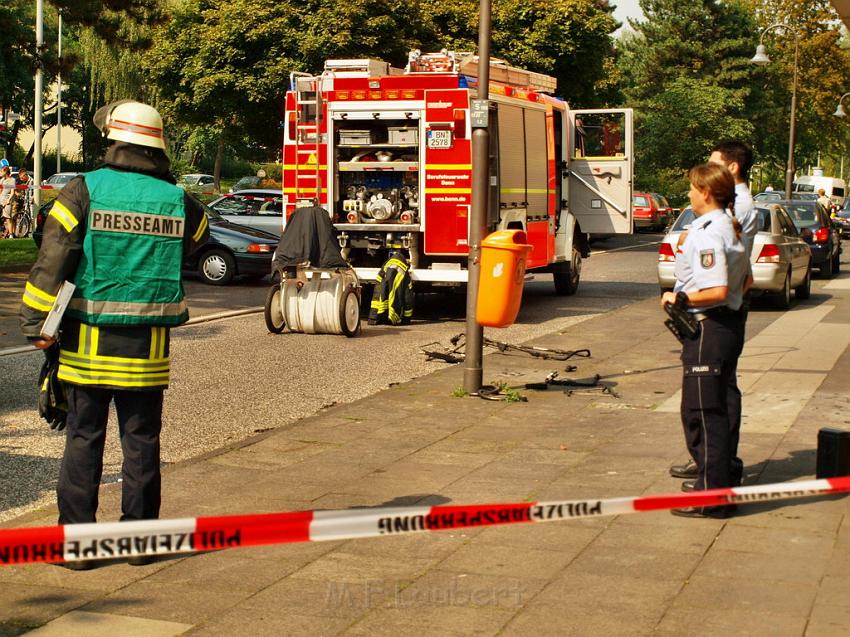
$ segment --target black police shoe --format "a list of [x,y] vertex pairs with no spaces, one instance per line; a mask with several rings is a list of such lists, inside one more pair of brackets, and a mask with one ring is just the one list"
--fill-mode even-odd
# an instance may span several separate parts
[[729,517],[735,511],[736,507],[731,506],[729,507],[713,507],[709,508],[697,507],[691,507],[671,510],[671,514],[675,516],[693,518],[701,518],[724,519]]
[[681,485],[681,491],[686,492],[692,492],[696,490],[696,480],[685,480]]
[[84,571],[96,568],[96,562],[93,560],[77,560],[79,561],[57,562],[51,562],[51,564],[70,570],[77,571]]
[[133,566],[145,566],[150,564],[156,561],[156,557],[152,555],[136,555],[128,558],[127,563]]
[[692,460],[689,460],[688,462],[682,465],[675,465],[671,466],[669,472],[672,477],[687,479],[695,479],[698,475],[698,471],[696,463]]

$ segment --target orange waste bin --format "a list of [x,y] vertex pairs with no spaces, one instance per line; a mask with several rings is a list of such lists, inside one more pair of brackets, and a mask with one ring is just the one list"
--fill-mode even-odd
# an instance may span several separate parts
[[513,323],[518,313],[522,296],[527,256],[533,246],[526,244],[526,234],[519,230],[499,230],[488,235],[482,242],[480,275],[476,314],[478,324],[490,327],[507,327]]

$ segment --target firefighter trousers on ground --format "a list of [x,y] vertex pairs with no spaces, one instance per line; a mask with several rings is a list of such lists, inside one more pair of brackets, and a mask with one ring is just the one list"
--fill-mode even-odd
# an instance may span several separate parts
[[413,313],[413,290],[407,261],[400,253],[394,253],[382,267],[377,276],[368,323],[372,325],[382,323],[396,325],[409,323]]
[[163,390],[144,391],[120,390],[68,385],[67,392],[69,410],[67,422],[66,444],[57,488],[60,524],[96,522],[95,516],[98,505],[98,491],[103,471],[103,454],[110,401],[114,400],[118,418],[119,431],[124,459],[122,470],[122,520],[153,519],[158,518],[161,500],[160,451],[160,439]]

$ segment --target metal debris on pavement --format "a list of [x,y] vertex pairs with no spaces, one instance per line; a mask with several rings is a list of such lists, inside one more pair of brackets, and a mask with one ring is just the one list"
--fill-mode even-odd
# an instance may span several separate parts
[[[516,345],[484,338],[482,345],[497,349],[501,352],[516,351],[545,360],[552,360],[565,361],[574,357],[585,358],[591,358],[591,351],[586,348],[574,350],[565,350],[535,346]],[[451,363],[456,363],[464,361],[465,333],[460,333],[450,339],[451,349],[438,342],[430,343],[420,346],[421,352],[427,356],[426,360],[441,360]],[[576,367],[570,364],[565,371],[575,371]]]

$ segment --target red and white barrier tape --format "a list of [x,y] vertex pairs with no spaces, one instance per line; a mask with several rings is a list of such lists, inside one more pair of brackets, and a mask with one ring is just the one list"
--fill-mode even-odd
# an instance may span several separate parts
[[87,524],[11,529],[0,529],[0,565],[46,562],[68,562],[89,559],[119,559],[142,555],[170,555],[248,546],[316,541],[341,540],[442,530],[589,518],[688,507],[705,507],[824,495],[850,491],[850,477],[825,479],[653,496],[587,500],[451,506],[423,506],[294,512]]

